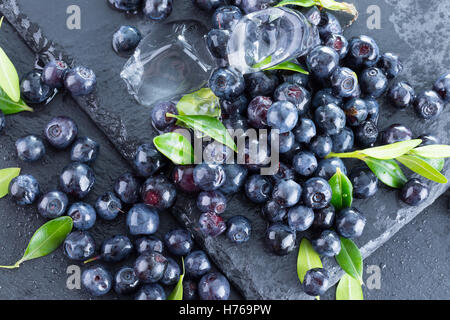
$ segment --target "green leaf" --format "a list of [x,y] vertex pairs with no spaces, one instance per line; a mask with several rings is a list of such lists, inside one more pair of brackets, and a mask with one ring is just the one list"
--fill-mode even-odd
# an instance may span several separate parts
[[172,132],[157,136],[153,139],[153,143],[158,150],[175,164],[183,165],[192,164],[194,161],[194,151],[190,141],[185,137],[178,133]]
[[448,182],[447,178],[443,175],[431,165],[429,163],[418,157],[410,155],[404,155],[395,159],[399,162],[414,172],[430,180],[440,183],[444,184]]
[[391,144],[378,147],[371,148],[359,151],[358,152],[368,156],[376,159],[385,160],[394,159],[400,156],[405,154],[416,147],[422,143],[422,139],[414,139],[416,140],[411,140],[399,142]]
[[12,101],[17,102],[20,100],[20,93],[19,78],[16,70],[13,64],[6,54],[2,48],[0,48],[0,86],[11,99]]
[[185,271],[184,260],[182,256],[182,265],[183,273],[180,277],[178,282],[176,286],[173,290],[169,295],[166,300],[183,300],[183,282],[185,274]]
[[418,156],[416,156],[416,157],[421,159],[429,164],[435,169],[440,172],[442,171],[445,165],[445,159],[441,158],[425,158]]
[[315,5],[323,7],[330,10],[337,11],[342,11],[350,14],[355,16],[355,20],[358,16],[358,12],[353,4],[351,4],[344,2],[339,2],[332,0],[284,0],[277,4],[275,7],[290,5],[295,5],[303,7],[310,7]]
[[71,218],[67,216],[65,216],[50,221],[41,226],[32,237],[24,254],[23,257],[12,266],[0,266],[0,268],[13,269],[19,267],[21,263],[34,259],[45,256],[51,253],[59,247],[63,243],[67,236],[71,231],[73,226],[73,222]]
[[359,249],[354,242],[350,239],[344,238],[345,237],[340,237],[341,246],[341,250],[338,255],[334,256],[336,260],[342,269],[349,275],[355,279],[362,283],[363,266],[363,262],[361,254]]
[[388,186],[395,188],[402,188],[407,181],[407,179],[399,165],[393,160],[380,160],[368,157],[362,159],[371,170],[379,179],[381,181]]
[[177,104],[177,110],[180,115],[207,115],[213,117],[219,117],[221,113],[219,98],[215,96],[211,89],[207,88],[203,88],[195,92],[185,95],[181,98]]
[[3,15],[0,19],[0,28],[1,28],[4,18],[4,17]]
[[347,274],[344,275],[340,280],[337,286],[336,291],[336,300],[363,300],[363,293],[362,288],[360,282]]
[[191,115],[185,116],[179,115],[175,115],[167,113],[167,117],[171,117],[175,118],[179,120],[189,127],[199,131],[221,143],[227,146],[233,150],[237,152],[237,147],[233,139],[223,124],[216,118],[208,116],[200,115]]
[[353,186],[351,182],[345,174],[344,175],[338,167],[334,176],[328,181],[332,189],[332,198],[331,202],[335,209],[339,211],[344,208],[351,207],[353,199]]
[[450,146],[448,145],[429,145],[427,146],[419,147],[411,151],[410,153],[426,158],[435,159],[442,158],[446,158],[450,157]]
[[288,62],[284,62],[272,67],[265,69],[266,70],[285,70],[297,72],[309,75],[309,72],[305,70],[297,64],[293,63],[294,62],[286,61]]
[[12,101],[6,93],[0,88],[0,109],[5,115],[18,113],[24,111],[28,111],[33,112],[34,110],[30,107],[21,99],[17,102]]
[[257,69],[264,69],[264,65],[265,66],[271,63],[272,59],[272,56],[269,56],[267,57],[261,61],[253,65],[252,68]]
[[19,175],[21,170],[20,168],[7,168],[5,169],[1,169],[0,172],[0,198],[2,198],[8,194],[9,190],[9,185],[12,179],[13,179]]
[[298,277],[301,283],[303,283],[304,278],[307,271],[314,268],[323,268],[323,266],[320,257],[313,248],[311,243],[307,238],[303,238],[300,245],[297,262],[297,271]]
[[277,4],[275,7],[279,7],[289,5],[295,5],[303,7],[311,7],[317,4],[317,1],[311,0],[284,0]]

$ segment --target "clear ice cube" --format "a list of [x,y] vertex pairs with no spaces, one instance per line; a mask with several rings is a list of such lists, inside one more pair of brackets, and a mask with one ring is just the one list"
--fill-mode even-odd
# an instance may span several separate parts
[[140,104],[148,106],[160,101],[168,101],[185,94],[198,90],[206,84],[212,72],[216,66],[215,60],[210,54],[207,48],[205,37],[208,31],[201,23],[191,20],[186,20],[164,24],[156,25],[145,38],[141,41],[134,54],[126,63],[120,75],[127,85],[129,93],[133,95]]
[[307,54],[312,47],[320,44],[320,40],[317,28],[310,23],[305,16],[299,12],[285,8],[270,8],[263,10],[251,13],[242,18],[233,30],[228,43],[227,50],[229,64],[244,74],[255,72],[274,66],[282,62]]

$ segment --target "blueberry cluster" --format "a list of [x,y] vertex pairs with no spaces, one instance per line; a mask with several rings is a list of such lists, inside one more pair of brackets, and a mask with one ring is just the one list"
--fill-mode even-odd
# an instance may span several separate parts
[[143,16],[153,21],[162,21],[166,19],[172,13],[173,7],[173,0],[108,0],[109,5],[114,9],[122,12],[131,13],[137,13],[140,11],[142,12]]

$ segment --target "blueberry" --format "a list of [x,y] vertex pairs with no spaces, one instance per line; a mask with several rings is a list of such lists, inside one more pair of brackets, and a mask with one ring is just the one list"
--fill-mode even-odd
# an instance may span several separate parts
[[205,237],[216,237],[225,232],[226,228],[226,224],[223,218],[213,213],[212,213],[206,212],[208,213],[202,213],[199,218],[198,222],[200,231],[204,234]]
[[68,147],[75,139],[78,133],[78,127],[72,119],[63,116],[59,116],[52,119],[47,125],[44,130],[44,134],[48,142],[54,147],[58,149],[64,149]]
[[144,0],[142,11],[145,17],[155,21],[160,21],[164,20],[172,13],[173,7],[173,0]]
[[2,110],[0,110],[0,134],[4,128],[6,123],[6,119],[4,113],[3,114]]
[[268,177],[264,176],[256,175],[251,175],[247,180],[245,187],[245,192],[247,196],[252,202],[257,203],[263,203],[267,201],[271,196],[273,187],[271,182]]
[[226,199],[224,195],[219,191],[202,191],[198,196],[197,201],[197,205],[198,209],[202,212],[209,212],[217,214],[220,214],[224,212],[226,208]]
[[318,296],[323,295],[330,285],[329,280],[329,274],[325,269],[321,268],[314,268],[307,271],[304,278],[303,283],[303,291],[307,294],[311,296]]
[[189,165],[187,166],[175,166],[175,167],[172,173],[172,180],[177,187],[181,190],[190,193],[194,193],[200,191],[200,188],[197,187],[194,181],[193,174],[195,166]]
[[141,197],[144,203],[148,206],[161,210],[168,209],[174,204],[176,197],[176,188],[168,179],[161,175],[162,176],[152,177],[148,178],[142,186],[141,191]]
[[283,162],[279,162],[278,168],[278,172],[270,177],[274,184],[275,184],[283,180],[295,180],[296,178],[296,174],[293,168],[289,166]]
[[217,97],[228,100],[235,98],[242,94],[245,88],[245,84],[244,77],[237,70],[230,68],[217,68],[213,73],[209,81],[209,87]]
[[336,218],[336,229],[338,233],[342,236],[346,238],[355,238],[361,236],[363,232],[366,222],[366,218],[355,208],[345,208],[339,212]]
[[[321,106],[326,105],[332,103],[338,106],[339,107],[341,107],[343,103],[342,98],[334,95],[331,88],[327,88],[317,91],[313,98],[312,102],[312,106],[314,110]],[[340,69],[336,69],[338,70],[342,69],[341,67]]]
[[232,149],[216,141],[214,141],[209,143],[204,147],[203,152],[203,159],[204,163],[213,164],[223,164],[227,162],[232,158],[234,153]]
[[433,120],[437,118],[441,113],[444,107],[444,102],[436,92],[431,90],[428,90],[418,95],[414,101],[414,106],[416,113],[420,118],[428,120]]
[[288,101],[292,103],[296,107],[299,116],[305,114],[310,108],[311,100],[311,96],[310,92],[303,87],[298,85],[286,82],[277,87],[274,93],[274,99],[278,101]]
[[40,194],[40,187],[38,182],[33,176],[29,175],[20,175],[11,180],[9,187],[9,194],[12,198],[15,203],[19,205],[29,205],[35,202]]
[[94,225],[96,221],[96,213],[94,208],[90,205],[86,203],[80,202],[72,204],[68,210],[67,215],[71,217],[73,221],[73,225],[76,229],[85,231],[86,230],[91,229]]
[[181,270],[178,264],[175,260],[169,257],[168,259],[167,257],[168,263],[168,264],[163,276],[163,278],[159,281],[163,284],[167,286],[176,284],[180,278]]
[[252,73],[245,76],[245,82],[246,90],[249,96],[253,98],[259,96],[272,96],[275,90],[279,83],[278,77],[274,74],[267,72],[260,71],[258,72]]
[[68,70],[65,77],[64,81],[64,85],[67,90],[74,96],[80,96],[87,95],[91,93],[95,90],[96,84],[96,75],[92,70],[82,66],[78,66]]
[[289,209],[287,219],[288,217],[288,223],[290,228],[295,231],[304,231],[310,228],[313,223],[314,219],[314,211],[310,208],[300,205],[298,205]]
[[98,197],[95,204],[95,208],[97,213],[102,219],[107,220],[114,220],[122,210],[122,204],[119,198],[117,198],[112,192],[108,192]]
[[355,133],[355,137],[356,141],[359,146],[364,148],[373,146],[377,140],[378,139],[379,131],[377,126],[373,121],[367,120],[368,121],[364,121],[356,128]]
[[296,237],[296,233],[287,226],[281,223],[274,223],[268,227],[266,232],[265,239],[267,245],[271,251],[277,255],[282,256],[286,255],[293,251],[295,247]]
[[192,234],[188,230],[182,229],[175,229],[165,234],[164,239],[165,244],[169,252],[177,256],[184,256],[188,254],[192,249],[193,245]]
[[315,136],[311,141],[309,147],[311,152],[312,152],[319,158],[323,158],[327,156],[332,151],[333,145],[331,137],[327,135],[318,135],[320,136]]
[[130,173],[125,173],[116,180],[114,186],[114,190],[116,194],[121,200],[123,202],[127,204],[133,204],[137,202],[139,198],[139,194],[140,184],[137,178]]
[[230,285],[228,281],[221,273],[216,272],[212,272],[204,275],[200,280],[198,287],[199,295],[202,300],[228,300],[230,293]]
[[15,144],[18,156],[21,160],[31,162],[38,161],[44,156],[45,152],[45,147],[43,141],[38,136],[30,135],[25,137],[18,139]]
[[423,134],[417,138],[422,140],[422,142],[420,145],[420,147],[424,146],[437,144],[441,144],[440,139],[437,137],[433,135],[426,133],[428,134]]
[[281,75],[281,80],[282,78],[283,82],[288,83],[299,86],[300,87],[307,88],[309,83],[309,76],[305,74],[296,72],[286,72]]
[[169,113],[177,115],[178,114],[175,103],[169,102],[162,102],[156,104],[153,108],[151,114],[152,124],[157,130],[162,131],[166,130],[170,126],[175,124],[176,120],[175,118],[171,118],[166,116],[167,113]]
[[374,196],[378,190],[378,179],[373,172],[365,168],[358,168],[353,171],[349,177],[352,183],[353,187],[353,195],[357,198],[361,199],[365,199]]
[[399,82],[390,88],[388,94],[388,98],[393,106],[399,109],[403,109],[409,107],[414,102],[415,96],[415,92],[413,88],[409,84],[405,82]]
[[357,98],[352,98],[345,103],[343,109],[346,115],[347,120],[347,124],[351,126],[359,126],[362,122],[366,120],[368,116],[368,111],[366,103],[364,100]]
[[278,1],[276,0],[241,0],[240,2],[240,6],[243,11],[247,14],[269,8],[270,7],[278,3]]
[[250,240],[252,229],[251,223],[246,217],[242,216],[234,216],[227,221],[227,234],[226,232],[227,237],[231,242],[240,244],[246,242]]
[[221,192],[225,194],[230,194],[237,193],[241,189],[244,184],[247,177],[248,171],[246,168],[241,165],[237,164],[228,164],[223,166],[227,178],[225,182],[220,189]]
[[183,300],[199,300],[198,293],[198,285],[196,281],[189,279],[185,279],[183,282]]
[[163,253],[164,247],[164,245],[162,241],[158,238],[154,236],[145,236],[147,237],[138,238],[135,243],[135,247],[138,253],[142,254],[146,252],[154,252]]
[[59,191],[53,191],[49,192],[41,197],[38,203],[38,212],[44,217],[48,219],[54,219],[63,215],[67,209],[68,204],[68,200],[67,195]]
[[318,46],[313,49],[310,52],[307,56],[306,62],[309,70],[317,79],[328,79],[331,75],[336,69],[339,65],[339,57],[338,53],[334,50],[326,46]]
[[114,8],[118,10],[125,11],[134,11],[138,10],[141,6],[141,4],[142,0],[108,0],[109,4]]
[[311,119],[304,118],[300,118],[296,126],[293,131],[296,141],[300,143],[310,144],[311,139],[315,137],[317,133],[316,127],[314,123]]
[[231,117],[237,114],[244,114],[247,110],[247,109],[249,102],[246,96],[244,95],[240,95],[240,96],[232,100],[222,100],[221,103],[221,107],[222,113]]
[[134,266],[134,270],[139,280],[144,283],[155,283],[159,281],[163,278],[165,272],[168,264],[168,260],[161,254],[157,252],[151,252],[140,255],[136,260]]
[[93,296],[102,296],[108,293],[111,289],[113,280],[111,274],[102,266],[94,266],[84,270],[81,276],[81,280],[84,288]]
[[136,27],[132,26],[122,26],[113,34],[112,41],[112,46],[114,50],[117,54],[127,56],[131,55],[139,44],[142,39],[142,36],[140,32]]
[[322,106],[316,109],[315,114],[315,123],[320,130],[324,133],[331,136],[337,134],[345,127],[346,121],[346,115],[342,109],[333,104],[327,104],[329,105]]
[[393,124],[384,130],[381,135],[381,143],[385,145],[403,141],[410,140],[412,139],[412,133],[410,129],[400,124]]
[[71,160],[73,161],[85,163],[89,164],[93,163],[96,159],[98,155],[99,151],[99,144],[90,138],[88,137],[81,137],[76,140],[73,145],[71,151]]
[[193,174],[193,178],[195,183],[201,190],[208,191],[216,190],[220,188],[225,182],[226,178],[225,172],[222,165],[210,164],[198,164],[194,169]]
[[140,282],[135,273],[133,268],[127,267],[122,267],[116,272],[114,279],[115,279],[114,284],[114,291],[119,295],[127,295],[135,293],[138,289],[140,285]]
[[83,261],[93,257],[95,252],[95,242],[93,238],[89,232],[85,231],[74,231],[67,236],[65,240],[63,245],[64,253],[69,259],[77,261]]
[[298,119],[298,112],[295,106],[291,102],[287,101],[279,101],[272,104],[272,106],[268,109],[267,114],[267,124],[273,129],[278,129],[280,133],[285,133],[290,131],[296,126]]
[[193,0],[194,4],[198,6],[200,9],[210,11],[224,5],[226,1],[222,0]]
[[348,127],[344,127],[338,134],[332,136],[332,142],[333,146],[332,151],[335,153],[341,153],[349,151],[353,149],[354,143],[354,135],[353,131],[349,128]]
[[149,235],[153,234],[158,230],[160,221],[158,212],[154,209],[149,207],[144,204],[140,203],[133,206],[129,211],[127,215],[127,226],[130,234],[135,235]]
[[52,60],[45,65],[43,70],[41,79],[44,84],[52,88],[59,88],[63,87],[64,83],[64,78],[66,73],[68,69],[68,65],[64,61],[58,60]]
[[338,67],[333,73],[330,78],[331,82],[333,96],[334,95],[341,98],[345,98],[359,96],[360,92],[361,92],[359,83],[358,78],[355,72],[348,68],[342,67]]
[[332,191],[330,186],[326,180],[322,178],[312,178],[307,180],[304,185],[302,197],[304,205],[310,208],[315,209],[320,209],[325,207],[329,205],[330,201],[331,201]]
[[[293,147],[295,143],[295,136],[290,130],[289,132],[278,134],[279,146],[278,150],[280,154],[283,154],[289,152]],[[276,139],[272,136],[275,134],[272,130],[268,137],[270,144],[272,140],[272,139]]]
[[419,206],[428,198],[429,194],[429,189],[427,185],[418,179],[415,178],[408,181],[403,187],[400,194],[400,199],[407,204],[411,206]]
[[336,172],[338,168],[340,169],[342,173],[346,175],[347,173],[347,169],[345,165],[341,159],[339,158],[327,158],[329,159],[324,159],[319,162],[318,165],[316,172],[315,170],[315,175],[328,181]]
[[84,164],[76,162],[73,162],[65,167],[62,172],[60,176],[60,187],[63,192],[70,196],[80,199],[86,197],[93,187],[95,182],[95,176],[93,170],[88,166]]
[[152,283],[154,284],[149,284],[145,285],[140,289],[136,295],[135,300],[166,300],[166,294],[162,286],[156,283]]
[[381,57],[378,63],[379,68],[383,71],[388,79],[392,79],[397,77],[402,71],[403,69],[403,65],[398,56],[398,55],[391,53],[386,53],[381,56]]
[[362,36],[352,38],[349,42],[349,49],[348,53],[346,57],[346,62],[350,68],[356,69],[375,66],[378,61],[380,57],[379,48],[374,39],[364,35],[360,35]]
[[331,34],[342,34],[343,31],[341,26],[338,20],[334,15],[330,13],[325,11],[321,11],[321,19],[318,25],[317,25],[321,38],[326,38]]
[[206,40],[208,48],[210,52],[214,57],[223,59],[227,59],[227,46],[230,35],[229,30],[217,29],[211,29],[207,35]]
[[275,186],[272,193],[272,197],[274,201],[275,201],[283,207],[291,207],[297,204],[300,199],[302,191],[301,186],[292,180],[280,180]]
[[143,144],[138,147],[135,155],[133,164],[138,174],[143,177],[148,177],[154,174],[158,171],[165,165],[165,161],[163,157],[152,144]]
[[263,129],[267,127],[267,113],[273,102],[271,98],[262,96],[258,96],[251,100],[251,102],[249,103],[247,111],[248,121],[251,126],[257,129]]
[[347,55],[348,49],[348,42],[346,38],[341,34],[329,34],[324,42],[324,45],[329,47],[335,50],[339,55],[340,59],[342,59]]
[[292,163],[292,165],[295,171],[302,176],[308,177],[312,175],[316,171],[318,163],[316,158],[313,153],[306,151],[301,151],[294,156]]
[[312,244],[313,247],[317,253],[324,256],[331,257],[335,256],[339,253],[341,249],[341,245],[339,237],[335,231],[329,230],[324,230],[317,238],[313,239]]
[[220,29],[233,30],[236,24],[238,23],[242,16],[242,12],[239,8],[235,6],[230,5],[228,6],[224,6],[217,8],[212,17],[212,22],[213,28]]
[[437,92],[440,96],[446,103],[450,102],[450,73],[442,76],[437,80],[433,87],[433,90]]
[[204,251],[197,250],[192,252],[187,255],[185,261],[186,275],[194,278],[198,278],[211,271],[211,263],[209,259]]
[[54,91],[50,86],[42,82],[42,75],[40,71],[35,70],[26,74],[22,80],[20,86],[21,95],[25,102],[32,104],[38,104],[43,102],[50,98]]
[[312,226],[316,229],[328,229],[332,228],[335,222],[335,211],[334,206],[330,205],[326,207],[321,209],[314,210],[314,221]]
[[361,74],[360,79],[360,83],[362,91],[367,95],[374,98],[378,98],[386,92],[388,85],[388,80],[384,74],[380,69],[373,67],[369,67],[371,68],[364,69]]
[[379,103],[374,98],[366,97],[364,100],[366,104],[368,112],[367,120],[369,120],[377,124],[379,119],[379,114],[380,110]]
[[261,214],[264,219],[269,222],[282,222],[287,215],[287,210],[289,209],[281,207],[276,201],[272,200],[268,200],[261,209]]
[[106,262],[117,262],[125,260],[130,255],[133,250],[133,245],[128,237],[120,235],[118,235],[104,241],[101,248],[101,258]]

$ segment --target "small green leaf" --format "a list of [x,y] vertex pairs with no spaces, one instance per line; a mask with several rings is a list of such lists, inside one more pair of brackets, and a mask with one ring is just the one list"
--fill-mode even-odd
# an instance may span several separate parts
[[266,70],[285,70],[297,72],[309,75],[309,72],[305,70],[297,64],[293,63],[294,62],[286,61],[288,62],[284,62],[272,67],[265,69]]
[[6,54],[2,48],[0,48],[0,86],[11,99],[12,101],[17,102],[20,100],[20,93],[19,78],[16,70],[13,64]]
[[344,175],[338,167],[334,176],[328,181],[332,189],[332,198],[331,202],[335,209],[339,211],[344,208],[351,207],[353,199],[353,186],[351,182],[345,174]]
[[264,66],[266,66],[270,64],[272,60],[272,56],[269,56],[267,57],[261,61],[257,63],[252,66],[253,69],[264,69]]
[[317,253],[312,246],[311,242],[307,238],[303,238],[300,245],[297,262],[297,271],[298,277],[301,283],[303,283],[304,278],[307,271],[314,268],[323,268],[323,266],[320,257]]
[[411,151],[410,153],[426,158],[434,159],[439,158],[446,158],[450,157],[450,146],[448,145],[429,145],[427,146],[419,147]]
[[371,148],[359,151],[361,153],[370,157],[381,160],[385,160],[394,159],[400,156],[405,154],[416,147],[422,143],[422,139],[414,139],[416,140],[411,140],[399,142],[391,144],[378,147]]
[[71,231],[73,226],[73,222],[71,218],[67,216],[65,216],[50,221],[41,226],[32,237],[24,254],[23,257],[12,266],[0,266],[0,268],[13,269],[19,267],[23,262],[45,256],[51,253],[59,247],[63,243],[67,236]]
[[347,274],[344,275],[340,280],[337,286],[336,291],[336,300],[363,300],[363,293],[362,288],[360,282]]
[[402,188],[407,181],[407,179],[399,165],[393,160],[380,160],[368,157],[362,159],[366,164],[379,179],[385,184],[393,188]]
[[21,170],[20,168],[7,168],[5,169],[1,169],[0,172],[0,198],[2,198],[8,194],[9,190],[9,185],[12,179],[13,179],[19,175]]
[[179,280],[176,286],[167,298],[167,300],[183,300],[183,282],[185,274],[185,271],[184,260],[182,256],[182,266],[183,272],[179,279]]
[[233,139],[223,124],[216,118],[208,116],[200,115],[190,115],[186,116],[169,114],[168,112],[167,116],[175,118],[179,120],[189,127],[199,131],[203,133],[221,143],[227,146],[233,150],[237,152],[237,147]]
[[158,150],[175,164],[183,165],[192,164],[194,161],[194,151],[190,141],[185,137],[178,133],[172,132],[157,136],[153,139],[153,143]]
[[363,266],[363,262],[361,254],[359,249],[354,242],[350,239],[344,238],[345,237],[340,237],[341,246],[341,250],[338,255],[335,256],[335,258],[338,263],[343,270],[352,277],[362,283]]
[[6,115],[18,113],[24,111],[28,111],[33,112],[33,109],[30,107],[21,99],[17,102],[12,101],[6,93],[0,88],[0,110]]
[[195,92],[185,95],[181,98],[177,104],[177,110],[180,115],[207,115],[213,117],[219,117],[221,113],[219,98],[215,96],[211,89],[207,88],[203,88]]
[[440,172],[442,171],[445,165],[445,159],[441,158],[425,158],[418,156],[416,156],[416,157],[421,159],[429,164],[435,169]]
[[295,5],[303,7],[311,7],[317,4],[317,1],[311,0],[283,0],[274,7],[279,7],[289,5]]
[[395,159],[414,172],[430,180],[440,183],[444,184],[448,182],[447,178],[443,175],[431,165],[429,163],[418,157],[410,155],[404,155]]
[[315,5],[320,6],[327,9],[335,11],[342,11],[348,13],[352,15],[356,18],[358,17],[358,12],[353,4],[351,4],[344,2],[339,2],[332,0],[284,0],[277,4],[275,7],[290,5],[295,5],[303,7],[311,7]]

